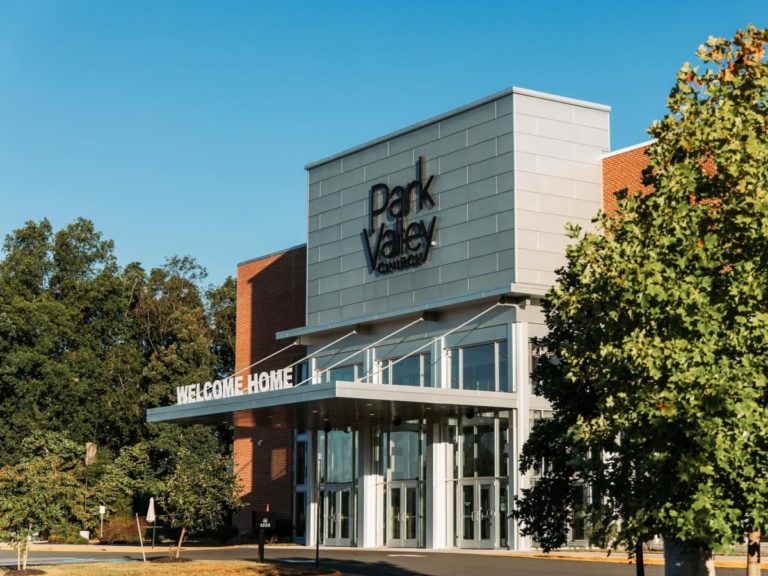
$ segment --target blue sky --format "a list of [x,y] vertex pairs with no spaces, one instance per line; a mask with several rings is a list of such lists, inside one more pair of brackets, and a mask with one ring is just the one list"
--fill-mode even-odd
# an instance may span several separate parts
[[649,122],[664,115],[666,95],[682,62],[695,60],[695,50],[709,35],[728,36],[748,23],[768,26],[768,4],[763,0],[728,3],[713,0],[577,1],[391,0],[387,1],[85,0],[0,0],[0,236],[30,221],[48,217],[57,229],[83,215],[115,243],[120,264],[138,260],[149,269],[174,254],[195,256],[216,283],[235,271],[238,262],[305,242],[305,164],[515,85],[612,106],[612,149],[644,141]]

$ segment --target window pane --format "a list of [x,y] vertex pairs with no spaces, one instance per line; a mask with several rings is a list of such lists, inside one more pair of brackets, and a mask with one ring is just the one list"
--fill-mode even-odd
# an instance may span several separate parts
[[430,352],[423,355],[424,374],[423,379],[423,386],[428,387],[432,387],[432,373],[431,369],[432,363],[431,356]]
[[392,480],[407,480],[418,479],[419,454],[418,451],[419,433],[416,431],[391,431],[391,438],[392,448],[391,477]]
[[449,360],[451,368],[450,370],[451,378],[451,389],[458,389],[460,386],[459,370],[460,360],[460,349],[449,350]]
[[296,538],[301,538],[305,537],[306,521],[306,492],[296,492],[295,518],[294,525]]
[[338,381],[342,381],[355,382],[355,365],[350,365],[348,366],[340,366],[332,369],[328,372],[329,376],[329,381],[333,382]]
[[506,341],[498,342],[499,370],[499,391],[508,392],[510,391],[508,372],[508,366],[507,345]]
[[301,383],[309,377],[309,368],[307,362],[303,362],[293,367],[293,379],[294,385]]
[[490,343],[469,347],[463,349],[463,389],[474,390],[491,391],[495,390],[495,377],[494,344]]
[[463,426],[462,451],[462,477],[468,478],[475,475],[474,439],[474,426]]
[[495,472],[494,468],[495,462],[494,437],[494,427],[492,421],[491,423],[477,426],[477,453],[476,472],[478,476],[494,476]]
[[296,447],[296,469],[295,473],[296,477],[296,484],[301,485],[306,483],[306,442],[297,442]]
[[508,412],[504,411],[499,413],[499,476],[504,477],[509,476],[510,433]]
[[319,470],[319,479],[320,483],[325,483],[326,479],[326,475],[325,472],[326,468],[325,455],[325,450],[324,448],[327,434],[324,433],[322,434],[318,432],[317,437],[317,450],[316,455],[317,463]]
[[392,365],[392,384],[415,386],[420,386],[420,358],[417,354],[400,360],[395,364]]
[[353,437],[352,433],[341,431],[332,431],[328,433],[328,461],[327,482],[331,483],[350,482],[353,480],[352,469],[353,456],[352,451],[352,441]]

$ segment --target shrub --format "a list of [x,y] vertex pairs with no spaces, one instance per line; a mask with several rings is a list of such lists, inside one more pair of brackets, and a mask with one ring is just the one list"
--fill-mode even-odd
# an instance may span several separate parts
[[[105,523],[100,541],[107,544],[122,543],[131,543],[129,544],[139,543],[139,539],[135,517],[121,516],[112,518],[108,523]],[[150,526],[145,521],[140,519],[140,524],[142,532],[142,537],[146,541],[147,528]]]
[[65,544],[82,544],[87,542],[79,535],[80,527],[73,524],[61,524],[52,528],[47,538],[50,543]]

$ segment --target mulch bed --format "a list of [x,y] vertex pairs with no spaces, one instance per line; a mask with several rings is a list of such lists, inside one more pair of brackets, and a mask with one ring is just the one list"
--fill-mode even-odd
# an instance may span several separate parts
[[30,576],[43,575],[47,572],[39,569],[28,568],[24,570],[16,570],[16,569],[8,571],[2,573],[2,576]]

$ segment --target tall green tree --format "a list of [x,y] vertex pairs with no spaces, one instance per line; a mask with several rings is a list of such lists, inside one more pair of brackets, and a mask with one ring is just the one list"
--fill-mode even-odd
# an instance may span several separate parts
[[211,341],[214,358],[214,373],[219,378],[231,375],[235,367],[235,338],[237,281],[229,275],[220,286],[210,286],[206,292],[206,300],[208,304],[208,311],[211,330]]
[[[233,369],[235,284],[230,277],[220,286],[202,287],[207,273],[191,256],[169,258],[164,266],[146,271],[138,262],[118,267],[112,241],[104,239],[91,222],[81,218],[55,232],[48,221],[30,222],[6,236],[0,268],[0,471],[7,478],[19,478],[35,466],[25,461],[33,447],[37,454],[46,444],[61,447],[57,437],[79,447],[78,466],[61,477],[79,483],[81,520],[94,527],[95,512],[84,504],[98,500],[109,505],[112,511],[127,515],[139,500],[160,493],[160,485],[184,470],[171,466],[184,443],[170,432],[176,428],[150,427],[146,422],[146,408],[175,403],[174,387],[228,373]],[[190,433],[196,440],[186,451],[186,461],[227,457],[226,430]],[[83,458],[87,441],[99,446],[97,461],[86,467]],[[206,439],[217,438],[213,448]]]
[[[646,183],[653,185],[653,193],[623,195],[615,217],[600,216],[598,233],[570,232],[581,239],[567,251],[568,263],[544,302],[549,335],[536,343],[545,359],[534,372],[537,391],[552,402],[553,418],[536,426],[523,452],[522,469],[539,469],[543,478],[525,492],[516,512],[524,531],[548,550],[565,544],[568,523],[576,516],[588,517],[593,540],[609,545],[634,545],[660,534],[664,539],[668,574],[713,573],[712,551],[741,541],[747,531],[754,534],[768,522],[768,315],[768,65],[765,58],[768,31],[749,27],[729,39],[711,38],[699,50],[700,66],[683,65],[668,101],[669,114],[649,130],[656,140],[650,147]],[[591,486],[592,499],[580,498],[581,485]]]
[[0,268],[0,463],[18,461],[16,446],[37,429],[62,432],[78,443],[92,442],[115,456],[121,448],[148,437],[145,409],[174,402],[173,391],[176,385],[208,380],[215,374],[233,370],[235,283],[230,277],[220,286],[202,287],[207,272],[191,257],[171,257],[164,266],[146,272],[137,262],[118,267],[112,241],[104,239],[91,222],[81,218],[55,232],[48,221],[30,222],[6,236]]
[[144,366],[142,372],[142,386],[145,396],[142,406],[146,407],[171,404],[175,402],[174,391],[176,386],[210,379],[214,362],[209,325],[202,292],[198,283],[207,276],[205,270],[189,257],[169,259],[164,267],[151,270],[141,287],[137,305],[134,311],[140,340],[144,354]]
[[131,320],[125,314],[127,305],[120,272],[112,254],[112,242],[104,241],[88,220],[80,219],[54,234],[47,220],[37,223],[31,222],[7,236],[4,244],[5,258],[0,264],[0,387],[3,399],[0,405],[0,462],[11,460],[19,442],[38,428],[64,431],[77,442],[94,441],[99,434],[98,425],[106,420],[101,408],[109,401],[110,366],[115,366],[117,351],[124,367],[130,362]]

